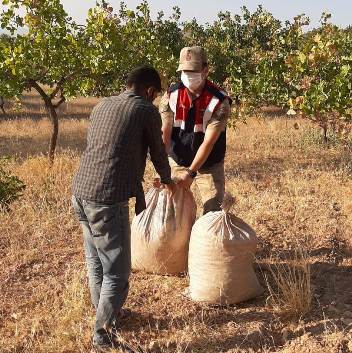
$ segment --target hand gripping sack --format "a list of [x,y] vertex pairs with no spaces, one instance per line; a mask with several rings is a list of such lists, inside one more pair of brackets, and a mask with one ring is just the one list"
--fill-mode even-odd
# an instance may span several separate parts
[[192,229],[189,250],[189,268],[190,284],[189,293],[193,300],[207,303],[224,305],[237,303],[248,300],[261,294],[263,290],[258,281],[253,268],[254,256],[257,244],[257,237],[255,231],[246,223],[228,212],[234,201],[232,197],[227,195],[222,207],[222,211],[208,213],[197,220]]
[[133,218],[131,229],[131,246],[132,268],[138,270],[161,274],[175,274],[186,271],[187,267],[189,242],[191,230],[195,220],[196,214],[196,204],[193,195],[190,190],[182,188],[178,188],[174,196],[170,198],[165,189],[161,189],[153,188],[147,193],[146,198],[147,208],[141,213]]

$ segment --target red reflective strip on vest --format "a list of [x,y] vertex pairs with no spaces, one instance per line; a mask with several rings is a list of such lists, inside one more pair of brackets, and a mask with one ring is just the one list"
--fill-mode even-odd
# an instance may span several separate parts
[[178,92],[177,103],[176,108],[175,121],[179,120],[185,122],[187,118],[188,114],[191,104],[191,100],[188,94],[186,89],[185,88],[183,89],[179,89]]
[[[221,103],[220,99],[216,97],[205,87],[200,97],[199,97],[193,101],[195,109],[194,132],[205,131],[214,111],[216,111]],[[169,98],[169,105],[174,114],[174,127],[180,127],[183,131],[185,127],[185,123],[189,116],[189,112],[192,106],[192,102],[185,86],[170,93]],[[226,96],[226,93],[222,91],[215,85],[209,81],[207,81],[207,86],[214,88]]]

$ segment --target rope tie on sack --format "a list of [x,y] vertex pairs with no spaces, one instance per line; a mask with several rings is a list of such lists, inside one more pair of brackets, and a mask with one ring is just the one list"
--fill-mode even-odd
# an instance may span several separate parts
[[231,209],[234,205],[236,201],[235,197],[234,197],[228,192],[226,192],[224,196],[223,201],[221,207],[222,211],[227,214]]

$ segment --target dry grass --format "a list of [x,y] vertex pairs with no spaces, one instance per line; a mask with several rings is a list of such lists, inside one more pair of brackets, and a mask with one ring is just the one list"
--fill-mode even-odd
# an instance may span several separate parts
[[288,263],[282,263],[279,258],[271,262],[274,264],[270,268],[271,280],[266,276],[266,283],[270,294],[267,301],[272,307],[274,311],[286,318],[295,319],[300,319],[310,312],[312,303],[311,272],[308,255],[306,250],[299,245],[294,251],[293,259],[288,261]]
[[[298,121],[300,129],[293,129],[294,122],[286,118],[279,117],[270,119],[250,119],[247,125],[240,125],[236,131],[229,132],[226,171],[227,189],[236,196],[235,212],[257,230],[261,240],[257,257],[263,272],[257,271],[261,282],[265,286],[265,275],[275,281],[271,271],[283,263],[294,262],[297,242],[309,250],[304,262],[310,269],[312,298],[310,311],[299,321],[291,321],[278,314],[276,309],[293,311],[297,296],[289,295],[290,284],[277,277],[277,283],[285,284],[286,296],[276,296],[276,307],[266,305],[271,290],[266,291],[265,295],[250,302],[228,308],[213,308],[190,302],[181,295],[188,282],[187,277],[171,277],[133,273],[131,277],[131,289],[127,305],[133,312],[132,318],[122,327],[121,336],[133,345],[140,345],[145,351],[169,353],[182,352],[214,353],[219,352],[348,352],[351,347],[352,301],[351,262],[352,203],[351,152],[344,147],[335,144],[326,149],[319,144],[314,131],[305,121]],[[1,233],[0,242],[0,353],[86,352],[90,351],[90,337],[94,314],[89,301],[79,225],[70,207],[70,193],[71,181],[84,146],[87,121],[84,117],[95,102],[82,100],[68,104],[74,119],[67,113],[61,125],[58,155],[53,168],[49,169],[45,157],[51,124],[42,116],[37,97],[28,95],[25,99],[27,111],[18,118],[0,122],[0,155],[13,155],[12,169],[28,186],[23,197],[13,205],[11,213],[0,214]],[[309,277],[299,277],[303,272],[286,273],[294,284]],[[146,188],[150,186],[153,172],[149,164],[146,174]],[[303,301],[297,312],[306,312]],[[263,265],[275,259],[271,269]]]

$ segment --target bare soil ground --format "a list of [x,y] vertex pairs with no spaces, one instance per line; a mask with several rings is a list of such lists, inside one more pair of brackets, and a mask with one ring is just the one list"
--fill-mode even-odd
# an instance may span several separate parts
[[[226,178],[227,190],[234,194],[237,200],[234,212],[257,230],[260,240],[257,256],[256,271],[263,286],[267,288],[267,281],[275,288],[273,273],[281,266],[289,266],[298,245],[307,248],[308,256],[305,260],[311,267],[312,309],[301,317],[288,312],[285,302],[273,306],[268,288],[261,297],[239,305],[222,308],[193,303],[182,295],[188,283],[187,276],[173,277],[136,273],[132,273],[130,294],[126,306],[132,310],[132,317],[122,325],[121,334],[130,345],[143,347],[145,352],[278,352],[285,353],[312,352],[352,352],[352,167],[351,148],[334,143],[324,147],[316,130],[303,120],[294,120],[273,114],[265,118],[252,118],[229,132],[226,162]],[[94,315],[89,299],[86,280],[80,227],[70,207],[70,190],[72,177],[78,165],[79,157],[84,148],[88,114],[97,100],[93,99],[79,99],[61,108],[61,121],[58,153],[54,166],[50,169],[45,156],[50,134],[50,123],[46,118],[39,98],[32,94],[26,94],[23,99],[24,106],[20,112],[9,112],[7,120],[0,116],[0,156],[12,155],[11,168],[27,185],[24,196],[13,205],[11,213],[0,213],[1,234],[0,239],[0,353],[35,352],[89,352],[91,348],[91,331]],[[145,189],[150,186],[154,169],[148,164],[145,180]]]

